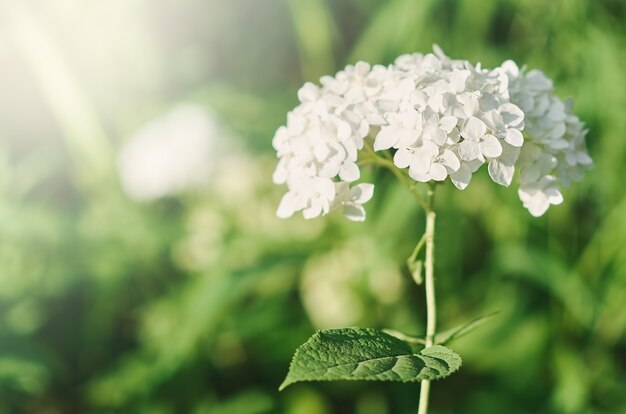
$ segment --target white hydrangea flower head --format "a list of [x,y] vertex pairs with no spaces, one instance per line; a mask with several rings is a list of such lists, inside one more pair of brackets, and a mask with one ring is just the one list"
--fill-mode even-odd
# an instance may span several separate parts
[[518,191],[521,201],[533,216],[542,216],[550,206],[562,203],[563,199],[561,188],[569,186],[573,182],[581,179],[584,171],[592,166],[593,162],[586,149],[585,136],[587,131],[578,117],[573,114],[573,100],[564,101],[553,95],[553,84],[543,73],[537,70],[526,71],[520,68],[512,61],[507,61],[501,66],[509,78],[511,100],[518,103],[526,115],[526,142],[522,149],[518,164],[520,186]]
[[279,160],[273,179],[276,184],[287,184],[288,190],[281,201],[277,213],[279,217],[288,217],[301,210],[305,218],[313,218],[342,207],[348,219],[359,221],[366,219],[362,204],[373,196],[373,184],[353,184],[361,178],[357,160],[366,140],[370,140],[374,151],[390,151],[396,167],[407,170],[409,176],[417,182],[443,181],[449,178],[461,191],[469,185],[473,173],[486,163],[492,181],[504,186],[511,185],[517,166],[520,177],[519,195],[525,207],[535,216],[543,214],[549,206],[563,201],[559,187],[579,178],[591,162],[584,144],[585,130],[578,118],[572,114],[571,104],[553,96],[553,85],[540,71],[525,72],[509,61],[494,69],[484,69],[467,61],[450,59],[435,45],[434,53],[402,55],[390,66],[372,66],[363,62],[348,66],[333,77],[324,76],[320,87],[308,82],[298,92],[300,104],[288,114],[287,124],[278,129],[273,141]]

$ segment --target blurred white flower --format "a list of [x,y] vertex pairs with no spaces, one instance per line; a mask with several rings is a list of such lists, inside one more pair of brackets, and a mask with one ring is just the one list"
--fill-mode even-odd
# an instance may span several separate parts
[[382,309],[385,305],[396,304],[401,299],[403,292],[403,278],[394,262],[385,255],[377,240],[365,237],[351,240],[346,244],[309,259],[304,267],[300,281],[300,292],[305,310],[311,321],[319,329],[356,325],[364,322],[363,318],[370,314],[367,310],[373,307]]
[[519,104],[526,114],[526,142],[522,147],[517,167],[520,171],[520,186],[518,193],[524,205],[533,216],[542,216],[550,206],[562,203],[563,199],[561,188],[570,185],[572,181],[580,180],[585,170],[591,167],[593,162],[587,152],[585,141],[586,130],[579,118],[572,114],[573,100],[564,101],[553,95],[553,84],[542,72],[535,70],[526,73],[518,68],[514,62],[508,60],[502,66],[509,78],[511,99]]
[[164,196],[177,194],[190,189],[196,189],[206,185],[211,175],[216,159],[217,142],[222,132],[215,118],[201,106],[186,104],[176,107],[163,116],[148,123],[133,135],[122,149],[118,158],[118,168],[123,188],[130,198],[141,201],[153,200]]
[[[488,172],[493,181],[504,186],[511,185],[517,166],[520,171],[520,197],[533,216],[543,214],[549,205],[559,203],[561,199],[559,187],[581,177],[583,170],[592,163],[584,144],[585,129],[571,111],[571,105],[553,96],[552,82],[540,72],[534,70],[526,74],[509,61],[491,71],[463,60],[451,60],[436,45],[433,54],[402,55],[390,66],[372,66],[363,62],[348,66],[334,77],[322,77],[321,87],[308,83],[299,90],[300,105],[288,114],[287,125],[279,128],[273,141],[279,160],[274,176],[274,183],[287,185],[288,189],[276,213],[284,219],[301,210],[305,218],[315,218],[343,206],[349,220],[365,220],[363,201],[344,196],[361,176],[357,163],[358,153],[370,138],[373,151],[393,151],[393,162],[400,169],[408,168],[408,175],[418,182],[443,181],[449,176],[456,187],[462,190],[468,186],[473,173],[483,164],[488,164]],[[551,161],[546,168],[546,157]]]

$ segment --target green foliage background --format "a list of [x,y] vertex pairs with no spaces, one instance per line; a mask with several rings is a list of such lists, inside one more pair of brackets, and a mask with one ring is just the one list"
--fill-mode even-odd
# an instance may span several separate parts
[[[273,133],[296,103],[296,88],[360,59],[389,64],[398,53],[426,51],[436,42],[451,56],[494,66],[509,58],[547,72],[560,95],[576,97],[576,112],[589,126],[588,144],[596,167],[565,193],[565,203],[536,220],[522,208],[515,190],[495,186],[483,173],[462,193],[447,185],[437,192],[438,224],[436,266],[440,328],[446,329],[482,314],[500,310],[500,314],[451,346],[465,358],[461,372],[432,386],[432,413],[626,413],[626,102],[626,2],[618,0],[388,0],[350,0],[20,1],[0,1],[0,413],[372,413],[415,413],[418,389],[414,384],[342,383],[303,383],[277,393],[294,349],[319,328],[342,326],[388,327],[417,334],[424,332],[424,298],[402,265],[423,230],[423,218],[409,195],[385,172],[365,172],[378,185],[365,224],[348,223],[336,215],[312,221],[275,219],[274,211],[283,190],[271,184]],[[147,203],[134,203],[122,193],[115,167],[116,153],[131,133],[180,102],[194,102],[215,113],[230,133],[233,148],[220,154],[224,169],[207,189]]]

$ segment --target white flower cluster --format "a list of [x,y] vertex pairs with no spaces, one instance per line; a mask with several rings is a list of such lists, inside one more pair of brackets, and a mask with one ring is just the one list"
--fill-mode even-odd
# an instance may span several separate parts
[[287,217],[300,210],[306,218],[314,218],[342,206],[347,217],[361,222],[366,217],[362,205],[373,196],[373,184],[350,185],[361,177],[356,158],[371,134],[374,151],[393,151],[393,162],[399,168],[408,168],[408,175],[418,182],[443,181],[449,176],[453,184],[461,190],[467,187],[474,172],[486,162],[490,176],[496,183],[507,186],[512,183],[516,166],[520,172],[520,199],[534,216],[542,215],[549,206],[563,201],[558,187],[580,178],[583,170],[591,164],[584,142],[585,131],[580,121],[572,114],[570,105],[553,96],[552,84],[541,72],[533,71],[526,74],[509,61],[495,69],[489,70],[462,60],[451,60],[436,47],[433,54],[402,55],[390,66],[371,66],[363,62],[348,67],[333,77],[322,77],[320,87],[307,82],[298,93],[301,104],[288,114],[287,125],[279,128],[272,142],[280,160],[273,176],[276,184],[287,184],[288,189],[277,211],[278,217]]
[[591,167],[593,159],[588,155],[585,143],[586,131],[581,121],[572,112],[573,103],[571,99],[564,101],[553,95],[553,84],[542,72],[535,70],[524,73],[513,61],[507,61],[501,66],[509,78],[509,92],[512,100],[524,111],[526,122],[525,134],[526,138],[516,165],[519,170],[520,186],[518,192],[524,205],[533,216],[542,216],[551,204],[559,204],[564,200],[559,188],[568,186],[574,181],[580,180],[585,170]]

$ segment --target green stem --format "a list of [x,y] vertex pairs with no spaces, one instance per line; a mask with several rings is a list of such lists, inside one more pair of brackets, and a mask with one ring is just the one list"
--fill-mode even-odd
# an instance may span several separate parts
[[373,149],[370,142],[366,142],[363,149],[364,155],[359,157],[359,165],[374,164],[385,168],[391,171],[402,184],[406,186],[409,191],[414,197],[421,207],[426,211],[428,208],[428,203],[425,202],[423,198],[416,190],[416,183],[407,176],[406,172],[400,169],[395,165],[391,156],[388,152],[383,153],[384,157],[379,156]]
[[[424,244],[426,248],[425,257],[425,285],[427,316],[426,336],[424,341],[425,349],[433,345],[436,332],[436,315],[434,273],[434,246],[435,224],[436,215],[433,209],[434,192],[435,184],[431,182],[428,190],[426,201],[417,190],[416,183],[411,180],[407,173],[396,166],[389,151],[384,151],[382,157],[377,154],[372,147],[371,143],[366,142],[363,151],[365,156],[360,158],[360,164],[374,164],[387,168],[404,184],[426,213],[426,229],[407,262],[413,274],[416,283],[420,284],[421,277],[415,277],[415,266],[417,262],[417,257]],[[421,385],[418,414],[427,414],[428,405],[430,386],[430,381],[422,380]]]
[[[435,224],[436,215],[432,208],[434,191],[432,185],[428,192],[428,207],[426,211],[426,228],[424,236],[426,246],[425,259],[425,285],[427,316],[427,320],[425,346],[427,348],[433,345],[436,332],[436,309],[435,296],[434,273],[434,246]],[[418,414],[426,414],[428,409],[428,403],[430,387],[430,381],[424,379],[421,384]]]

